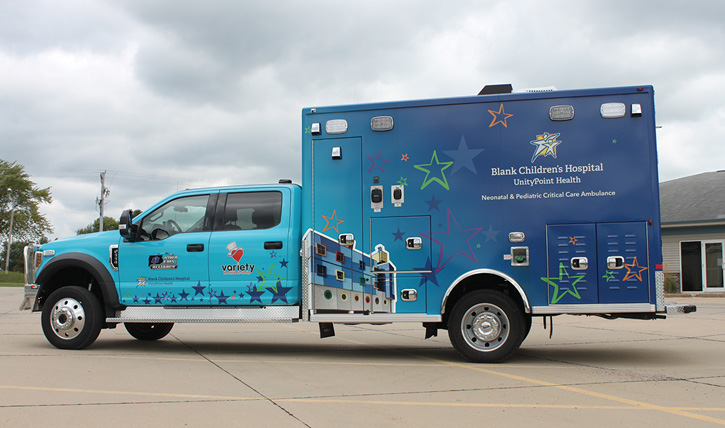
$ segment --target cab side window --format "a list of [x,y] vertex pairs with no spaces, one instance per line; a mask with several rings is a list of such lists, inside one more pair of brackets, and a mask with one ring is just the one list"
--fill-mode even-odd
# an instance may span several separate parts
[[140,225],[140,237],[144,240],[162,240],[179,233],[199,232],[203,231],[209,195],[195,195],[197,196],[182,197],[168,202],[144,217]]
[[268,229],[277,226],[281,222],[282,202],[282,192],[270,191],[268,192],[258,192],[228,193],[221,228],[221,230],[251,230]]

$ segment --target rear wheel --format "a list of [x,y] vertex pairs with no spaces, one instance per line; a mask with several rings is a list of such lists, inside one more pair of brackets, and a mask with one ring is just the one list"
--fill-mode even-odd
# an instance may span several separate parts
[[465,296],[455,304],[448,322],[449,337],[455,349],[465,358],[474,362],[496,363],[505,361],[515,353],[524,339],[528,329],[523,311],[513,300],[501,292],[490,290],[479,290]]
[[83,349],[91,345],[99,335],[103,322],[103,310],[97,298],[87,289],[75,286],[67,286],[59,289],[50,294],[42,310],[41,321],[44,334],[49,342],[59,349]]
[[135,338],[139,340],[151,341],[158,340],[169,334],[175,324],[171,323],[125,323],[124,325],[127,331]]

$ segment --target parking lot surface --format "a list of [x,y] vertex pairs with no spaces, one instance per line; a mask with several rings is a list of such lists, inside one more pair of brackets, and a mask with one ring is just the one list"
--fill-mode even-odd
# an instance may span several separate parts
[[135,340],[122,327],[104,331],[91,347],[82,351],[62,351],[51,346],[42,335],[39,313],[19,312],[23,291],[19,288],[0,288],[0,426],[46,427],[58,425],[118,427],[137,426],[359,427],[382,426],[530,426],[534,427],[707,426],[725,425],[725,298],[675,298],[670,300],[698,305],[698,312],[657,321],[619,320],[569,316],[555,317],[552,339],[538,317],[520,351],[507,363],[490,365],[464,363],[450,345],[445,330],[436,338],[424,340],[424,329],[418,324],[336,326],[336,337],[320,339],[317,324],[177,324],[167,338],[152,343]]

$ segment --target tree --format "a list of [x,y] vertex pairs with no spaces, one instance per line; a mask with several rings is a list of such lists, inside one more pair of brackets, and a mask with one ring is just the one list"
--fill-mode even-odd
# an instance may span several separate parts
[[[77,230],[75,234],[79,235],[93,233],[99,231],[99,220],[97,217],[92,223],[83,228]],[[103,229],[104,231],[113,230],[119,230],[119,224],[117,220],[110,217],[104,216]],[[134,217],[141,213],[141,210],[134,210],[133,215]]]
[[[99,218],[96,218],[92,223],[83,228],[77,230],[75,234],[79,235],[93,233],[99,231]],[[103,227],[104,231],[112,230],[116,230],[120,227],[118,221],[110,217],[104,216]]]
[[[39,211],[39,204],[50,204],[52,200],[50,188],[39,189],[24,170],[24,166],[0,159],[0,234],[7,243],[11,238],[23,241],[38,241],[47,233],[52,233],[52,228],[48,220]],[[10,234],[10,226],[12,218],[12,238]]]
[[[30,244],[30,242],[24,241],[13,241],[11,247],[9,261],[9,271],[20,272],[24,272],[24,257],[23,250],[25,246]],[[7,241],[2,246],[2,251],[0,255],[0,262],[3,267],[5,266],[5,259],[7,248]],[[46,237],[42,237],[37,243],[42,244],[49,242]]]

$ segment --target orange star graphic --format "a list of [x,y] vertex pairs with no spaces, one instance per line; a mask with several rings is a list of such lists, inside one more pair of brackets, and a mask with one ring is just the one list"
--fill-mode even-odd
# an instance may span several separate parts
[[[343,224],[344,220],[340,220],[336,218],[336,210],[333,210],[333,215],[330,217],[323,215],[322,216],[326,221],[327,222],[325,227],[323,228],[322,232],[324,232],[329,229],[334,229],[336,233],[340,233],[338,227],[342,222]],[[329,223],[333,222],[334,224],[332,225]]]
[[[640,282],[643,281],[641,273],[649,268],[638,265],[637,257],[635,257],[630,265],[625,264],[625,268],[627,269],[627,272],[622,280],[623,281],[627,281],[629,278],[636,277]],[[632,271],[636,270],[636,272]]]
[[[507,128],[507,119],[513,116],[513,114],[509,114],[504,112],[504,107],[502,102],[498,111],[488,110],[488,112],[493,115],[493,119],[489,127],[492,127],[499,123],[500,123]],[[504,118],[499,118],[502,116]]]
[[403,154],[401,159],[402,161],[406,161],[406,163],[409,159],[409,157],[407,153],[405,154]]

